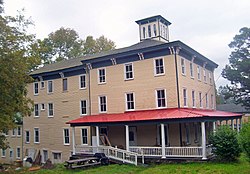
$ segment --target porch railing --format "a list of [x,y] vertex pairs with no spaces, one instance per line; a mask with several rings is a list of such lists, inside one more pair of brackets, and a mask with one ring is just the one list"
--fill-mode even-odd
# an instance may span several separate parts
[[[166,147],[165,149],[166,153],[166,157],[202,157],[202,147]],[[137,153],[141,155],[148,156],[162,156],[162,148],[160,147],[147,147],[131,146],[130,149],[130,151]]]
[[76,148],[76,153],[82,153],[93,154],[99,152],[99,153],[103,153],[108,157],[115,160],[120,161],[124,163],[127,163],[137,165],[138,163],[137,158],[138,160],[138,154],[136,153],[127,151],[122,149],[116,148],[109,146],[101,146],[97,147],[91,146],[87,146],[77,145]]

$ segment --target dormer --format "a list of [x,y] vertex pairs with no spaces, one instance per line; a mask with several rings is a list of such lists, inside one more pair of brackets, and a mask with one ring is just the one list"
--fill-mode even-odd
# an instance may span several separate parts
[[162,41],[169,42],[169,26],[171,23],[160,15],[156,15],[158,16],[155,16],[143,19],[136,21],[136,22],[139,26],[140,41],[142,41],[146,39],[151,39],[158,40]]

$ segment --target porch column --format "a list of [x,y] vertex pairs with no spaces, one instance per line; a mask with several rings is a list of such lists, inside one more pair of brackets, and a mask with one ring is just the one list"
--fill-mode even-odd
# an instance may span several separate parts
[[217,132],[216,131],[216,121],[214,121],[213,124],[213,133]]
[[126,138],[125,136],[126,140],[126,150],[129,151],[129,126],[127,125],[125,125],[125,132],[126,136],[125,134]]
[[234,129],[234,121],[235,120],[231,119],[231,127],[233,131]]
[[72,127],[72,141],[73,151],[73,155],[77,154],[76,153],[75,142],[75,127]]
[[161,137],[162,151],[162,158],[166,158],[165,145],[165,129],[164,124],[161,124]]
[[96,126],[96,144],[98,148],[99,146],[99,139],[100,141],[99,132],[99,126]]
[[203,122],[205,121],[201,122],[201,126],[202,136],[202,160],[206,160],[207,159],[206,154],[206,134],[205,130],[206,132],[205,127],[205,122]]
[[238,119],[236,119],[236,127],[238,133],[239,131],[239,126]]

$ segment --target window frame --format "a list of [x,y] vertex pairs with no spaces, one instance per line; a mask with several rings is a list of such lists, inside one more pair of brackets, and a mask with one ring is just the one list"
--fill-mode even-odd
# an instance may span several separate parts
[[181,71],[182,75],[186,75],[186,63],[184,58],[181,58]]
[[[40,142],[40,129],[37,127],[35,127],[34,130],[34,144],[39,144]],[[38,137],[36,134],[36,130],[38,133]],[[35,138],[38,138],[38,141],[36,141],[37,139]]]
[[152,37],[151,29],[151,25],[149,24],[147,28],[148,28],[148,36],[149,38]]
[[[54,109],[55,111],[54,107],[54,103],[53,102],[49,102],[47,105],[48,110],[47,108],[48,112],[47,115],[48,113],[48,117],[54,117]],[[51,112],[50,106],[51,104],[53,108],[52,109],[53,114],[51,116],[50,112]]]
[[[79,78],[79,89],[86,89],[86,74],[82,74],[84,75],[80,75]],[[84,77],[84,81],[82,83],[82,77]],[[83,83],[83,87],[82,85]]]
[[[156,106],[156,108],[160,109],[161,108],[166,108],[167,106],[167,98],[166,89],[156,89],[155,92]],[[158,98],[158,91],[163,91],[164,93],[164,97],[163,99],[161,95],[161,98]],[[165,106],[159,106],[159,104],[158,100],[163,100],[164,100]],[[161,102],[162,105],[162,101]]]
[[[30,130],[25,130],[25,143],[28,144],[30,143]],[[28,131],[28,135],[27,137],[27,133]],[[28,140],[28,141],[27,142],[27,140]]]
[[201,69],[199,65],[197,65],[197,78],[200,82],[201,80],[201,73],[200,69]]
[[4,158],[6,157],[6,149],[1,149],[2,153],[1,152],[1,157]]
[[183,88],[183,107],[188,107],[188,95],[187,92],[188,94],[187,88]]
[[214,109],[214,96],[215,95],[211,94],[211,109]]
[[44,89],[45,87],[45,81],[40,81],[40,89]]
[[[80,100],[80,115],[87,115],[87,100],[85,98],[84,100]],[[83,107],[82,102],[85,102],[85,107],[86,113],[81,112],[83,111],[83,109],[82,111]]]
[[14,156],[13,149],[9,149],[9,157],[11,160]]
[[17,128],[17,136],[20,137],[22,136],[22,128],[23,127],[19,126]]
[[[35,96],[39,95],[39,82],[34,82],[33,85],[33,92]],[[36,87],[37,84],[37,89]],[[36,90],[37,90],[37,91],[36,92]]]
[[[134,92],[127,92],[129,93],[125,93],[126,108],[126,111],[131,111],[135,110],[135,96]],[[131,95],[132,93],[133,100],[131,101],[128,100],[128,95]],[[129,109],[130,103],[132,103],[133,107],[132,109]]]
[[[98,70],[97,68],[98,74],[98,84],[106,84],[107,81],[106,76],[106,68],[99,68]],[[103,71],[104,73],[104,75],[99,73],[101,72],[99,71]],[[104,78],[104,81],[100,79]]]
[[[103,95],[99,96],[98,95],[99,107],[99,113],[107,113],[107,96]],[[102,111],[102,105],[101,101],[102,103],[101,98],[104,97],[105,99],[105,111]]]
[[40,106],[41,104],[41,109],[39,110],[44,111],[45,109],[45,103],[41,103]]
[[[53,80],[48,80],[47,85],[47,92],[48,94],[52,94],[54,91],[54,87]],[[50,83],[51,85],[51,92],[50,89]]]
[[[34,117],[40,117],[40,105],[37,103],[35,103],[34,106]],[[37,105],[37,109],[36,107]]]
[[208,93],[205,93],[205,108],[209,108],[209,102],[208,97]]
[[[16,148],[16,159],[21,159],[21,149],[18,145]],[[19,150],[19,151],[18,152],[18,150]]]
[[16,136],[16,130],[18,129],[14,128],[13,127],[11,136],[14,137]]
[[[160,57],[162,58],[155,58],[154,61],[154,76],[158,76],[165,75],[165,69],[164,58]],[[155,62],[159,60],[162,60],[162,65],[161,65],[158,67],[156,65],[157,63]],[[157,68],[160,68],[162,67],[163,72],[157,73]]]
[[199,107],[202,108],[203,108],[203,101],[202,96],[202,92],[199,92]]
[[62,91],[64,92],[68,91],[68,78],[63,78],[62,81]]
[[[88,145],[88,129],[86,128],[81,128],[81,145]],[[86,130],[86,134],[83,138],[83,130]],[[86,138],[86,143],[83,142],[84,138]]]
[[190,62],[190,77],[193,78],[194,78],[194,71],[193,66],[193,62]]
[[[134,78],[134,72],[133,63],[128,63],[124,64],[124,79],[127,80],[133,80]],[[127,66],[131,66],[131,71],[127,71]],[[131,72],[132,76],[132,77],[127,78],[127,74],[131,75],[130,74]]]
[[212,84],[212,77],[211,72],[208,73],[209,79],[209,83]]
[[[64,145],[70,145],[70,129],[68,128],[63,128],[63,139]],[[68,135],[66,137],[65,131],[67,130],[68,131]],[[68,138],[68,142],[66,142],[66,138]]]
[[206,84],[207,82],[207,73],[205,67],[203,70],[203,79]]
[[191,94],[192,98],[192,107],[195,108],[196,108],[196,99],[195,90],[192,90]]

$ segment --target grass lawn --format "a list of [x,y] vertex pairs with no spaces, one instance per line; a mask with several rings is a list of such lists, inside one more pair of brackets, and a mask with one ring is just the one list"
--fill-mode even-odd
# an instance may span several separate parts
[[199,173],[206,174],[222,174],[226,173],[243,174],[250,174],[250,163],[246,160],[245,156],[241,156],[238,162],[232,163],[226,163],[204,162],[188,163],[172,164],[150,165],[146,167],[144,166],[122,165],[115,165],[103,166],[92,168],[85,169],[67,170],[62,164],[58,165],[55,169],[51,170],[47,170],[43,169],[38,171],[33,172],[21,171],[17,173],[46,174],[139,174],[137,173],[146,174],[161,174],[165,173],[172,174],[170,173],[177,174],[184,174],[188,173],[195,174]]

